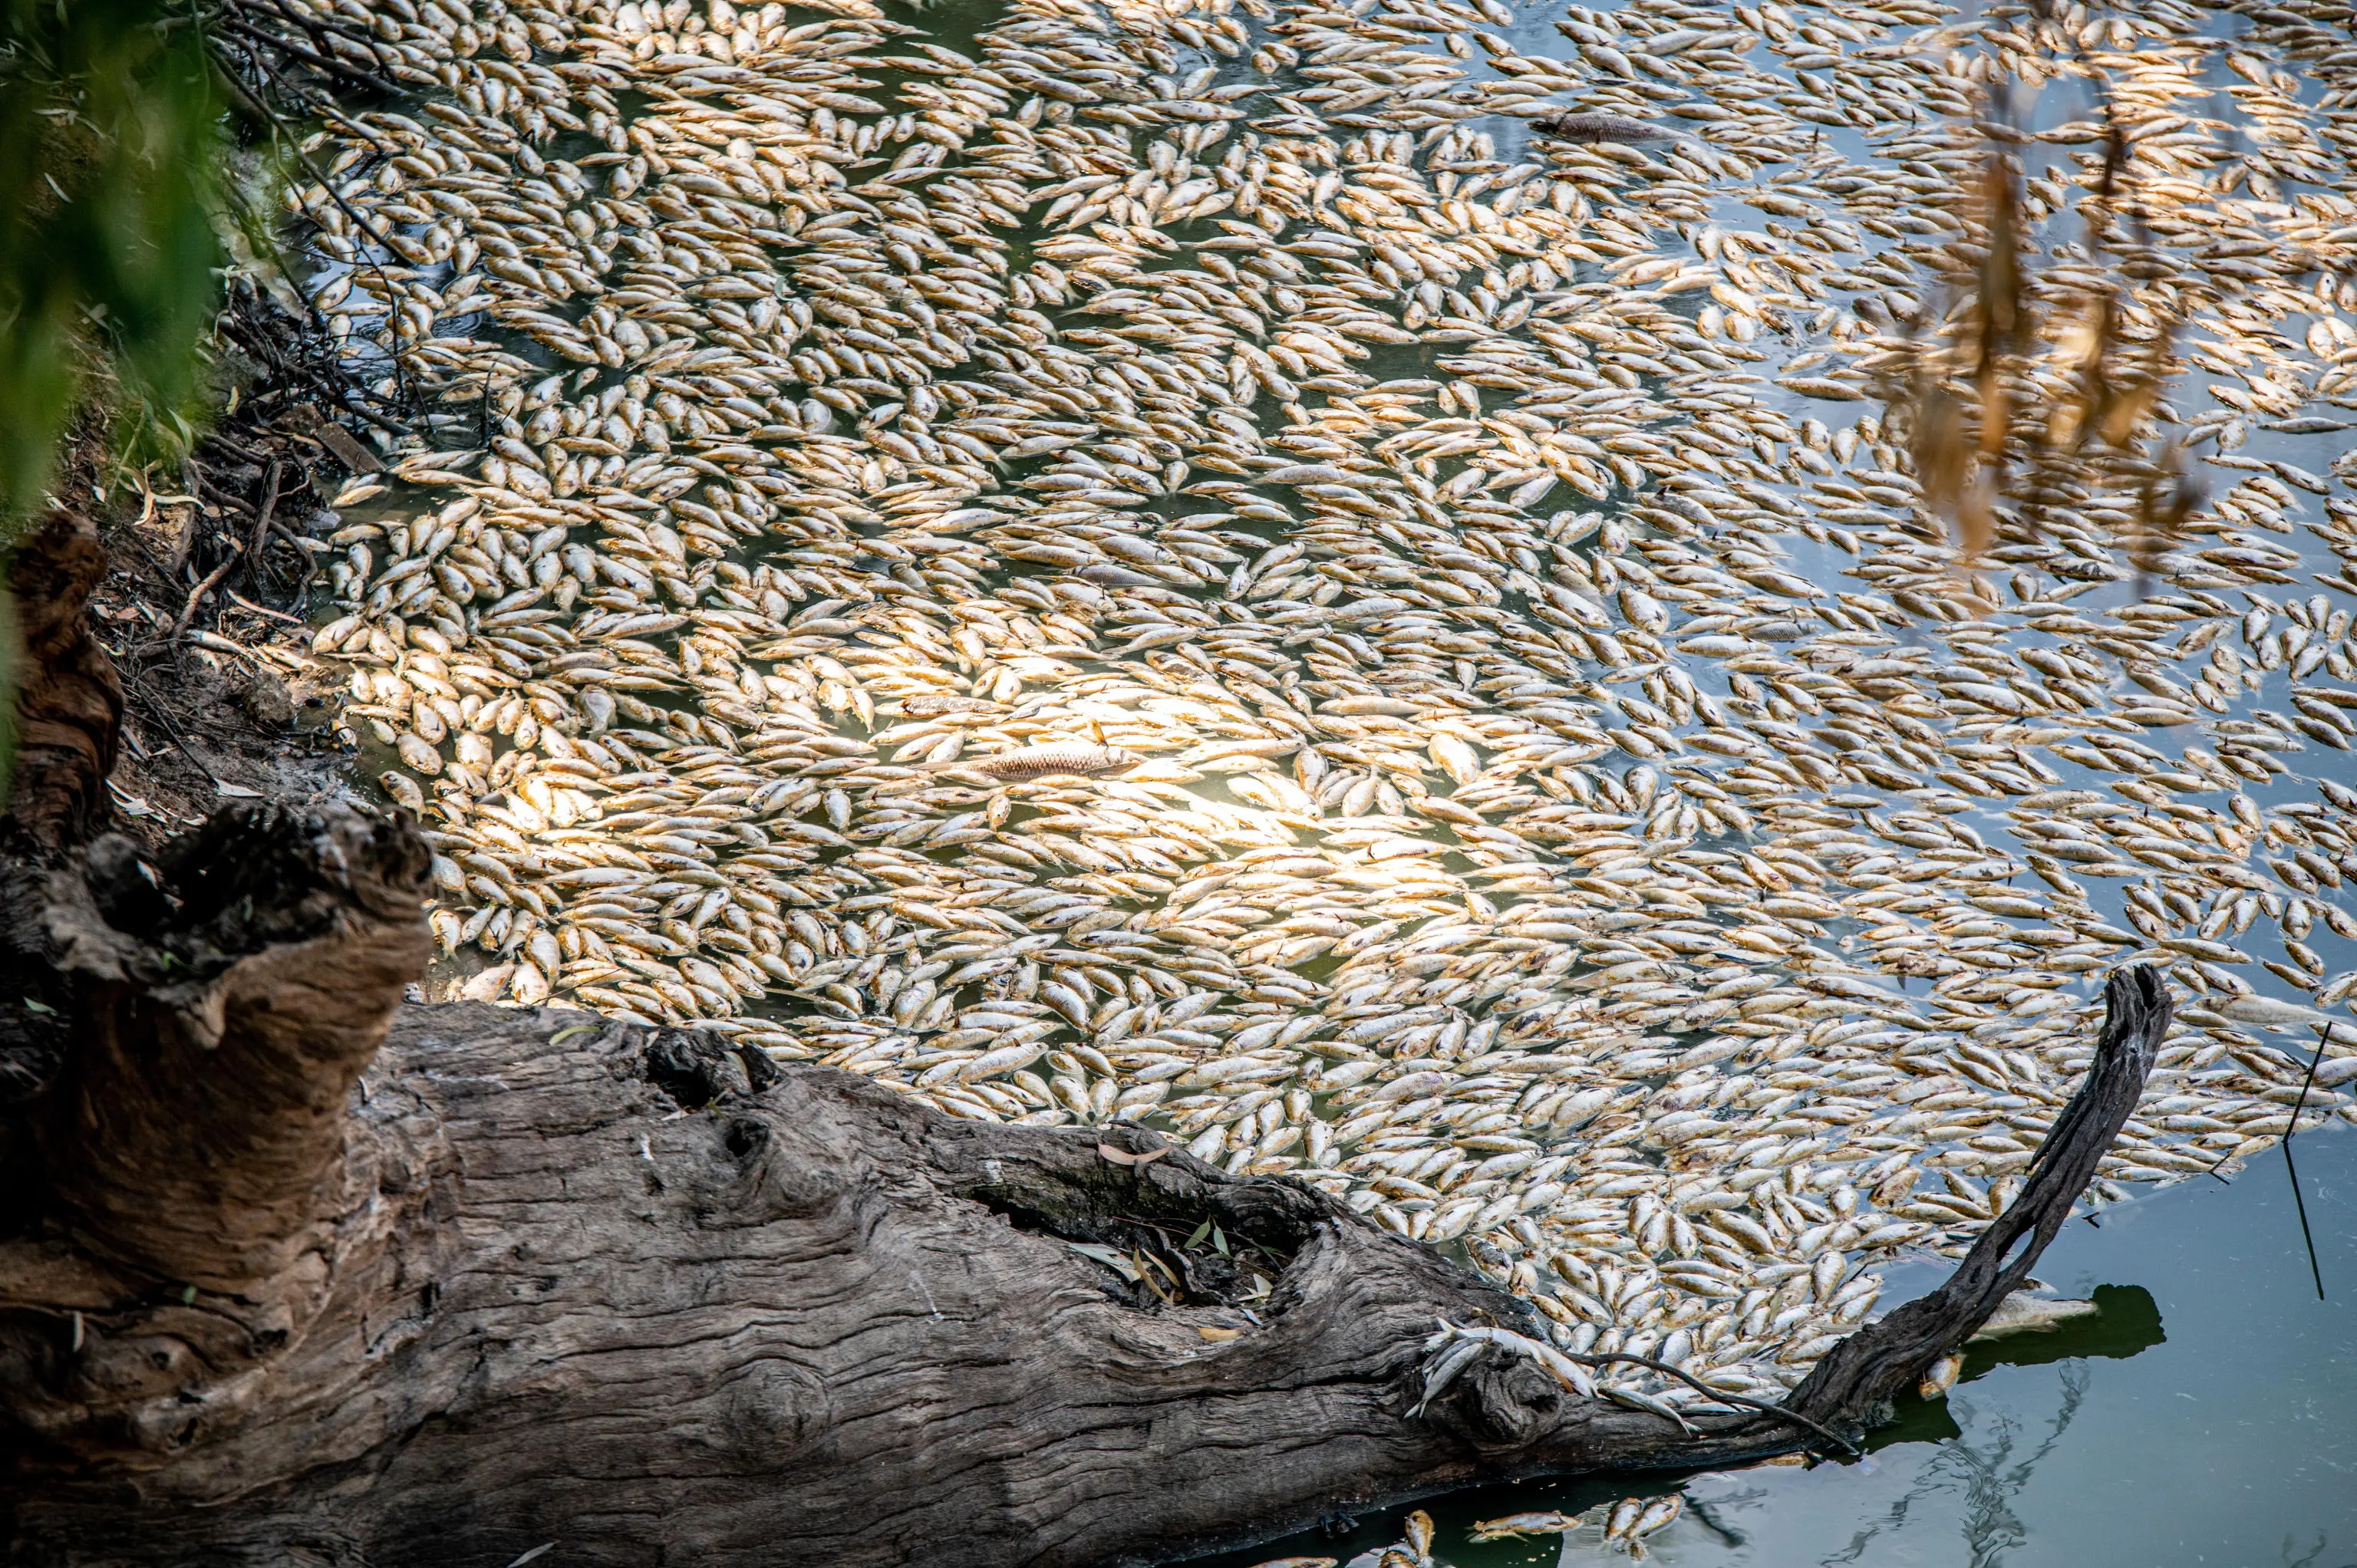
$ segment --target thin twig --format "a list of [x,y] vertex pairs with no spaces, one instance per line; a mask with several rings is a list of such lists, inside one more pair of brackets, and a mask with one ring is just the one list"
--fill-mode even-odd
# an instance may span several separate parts
[[[407,437],[410,432],[407,426],[375,412],[353,399],[366,395],[349,388],[338,388],[341,406],[349,413],[397,436]],[[393,358],[397,371],[401,366],[396,354]]]
[[2333,1024],[2328,1023],[2319,1027],[2318,1044],[2294,1106],[2282,1143],[2298,1219],[2311,1270],[2312,1278],[2319,1301],[2326,1300],[2318,1255],[2291,1148],[2299,1119],[2321,1064],[2322,1056],[2332,1036]]
[[[382,41],[355,28],[332,21],[306,16],[296,12],[282,0],[265,0],[275,13],[299,27],[317,42],[325,34],[340,38],[366,49],[372,62],[385,67],[388,50]],[[323,42],[318,46],[324,50],[327,47]]]
[[274,522],[272,530],[295,548],[305,564],[304,575],[297,585],[295,605],[296,616],[288,618],[299,626],[304,624],[299,616],[307,610],[307,595],[309,587],[320,571],[317,558],[307,546],[307,542],[297,536],[283,522]]
[[1928,1294],[1907,1303],[1835,1344],[1794,1391],[1789,1403],[1818,1419],[1849,1427],[1877,1419],[1902,1390],[1916,1386],[1922,1369],[1971,1337],[2006,1297],[2023,1284],[2040,1252],[2062,1227],[2137,1101],[2169,1026],[2173,1009],[2160,972],[2146,964],[2115,971],[2105,985],[2106,1015],[2085,1079],[2044,1134],[2021,1191],[1980,1235],[1947,1281]]
[[297,43],[228,16],[219,16],[215,25],[248,39],[273,48],[330,76],[365,87],[391,97],[398,97],[400,89],[370,70],[340,61]]
[[[298,377],[317,385],[322,382],[309,365],[297,365],[278,352],[278,347],[267,333],[251,330],[234,312],[225,321],[225,329],[242,348],[267,362],[274,380],[285,381]],[[287,270],[281,266],[281,274],[295,296],[302,303],[316,330],[322,338],[329,336],[329,324],[312,294],[306,292]]]
[[225,432],[217,429],[209,435],[207,444],[242,462],[250,463],[259,467],[272,460],[271,455],[250,446]]
[[1617,1363],[1631,1364],[1682,1380],[1717,1402],[1754,1410],[1792,1423],[1812,1432],[1851,1456],[1858,1456],[1863,1451],[1855,1444],[1808,1417],[1781,1405],[1717,1390],[1680,1368],[1656,1359],[1626,1353],[1577,1353],[1565,1351],[1560,1353],[1573,1362],[1598,1367]]
[[176,649],[190,625],[201,602],[223,580],[243,553],[243,543],[233,536],[227,536],[231,553],[192,589],[174,623],[165,646]]
[[209,493],[213,499],[221,503],[221,508],[250,515],[253,509],[250,501],[225,489],[199,465],[191,463],[187,471],[197,488]]
[[2318,1026],[2319,1040],[2298,1096],[2285,1136],[2285,1143],[2288,1143],[2298,1131],[2298,1123],[2320,1067],[2322,1056],[2332,1036],[2335,1023],[2329,1021]]
[[172,583],[172,577],[166,573],[142,538],[136,526],[125,527],[113,536],[113,541],[128,543],[146,565],[150,572],[157,575],[160,580],[168,585]]
[[[161,703],[148,700],[150,714],[173,743],[174,747],[199,772],[218,789],[221,781],[202,758],[188,743],[169,719]],[[149,645],[160,650],[164,645]]]
[[2296,1206],[2296,1210],[2311,1267],[2312,1279],[2319,1301],[2326,1299],[2317,1252],[2291,1147],[2291,1139],[2287,1134],[2282,1144]]
[[257,604],[231,590],[224,590],[228,598],[243,608],[256,614],[284,621],[300,628],[306,624],[297,617]]
[[274,515],[279,498],[285,466],[282,458],[274,457],[269,460],[263,499],[257,510],[256,521],[247,555],[249,581],[260,591],[264,555]]

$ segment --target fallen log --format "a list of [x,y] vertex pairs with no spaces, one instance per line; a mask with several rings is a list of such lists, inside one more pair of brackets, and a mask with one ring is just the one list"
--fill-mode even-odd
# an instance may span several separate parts
[[[0,1217],[0,1511],[13,1563],[502,1564],[547,1545],[546,1563],[1101,1564],[1149,1562],[1279,1532],[1329,1515],[1482,1478],[1720,1464],[1851,1440],[2020,1283],[2134,1105],[2169,1014],[2148,970],[2115,976],[2093,1069],[2050,1133],[2029,1185],[1943,1288],[1845,1340],[1780,1411],[1691,1411],[1684,1422],[1581,1394],[1511,1341],[1546,1336],[1528,1305],[1304,1185],[1227,1176],[1135,1126],[1057,1131],[959,1121],[849,1072],[773,1063],[716,1036],[610,1024],[577,1012],[401,1003],[426,959],[425,847],[401,818],[239,804],[160,853],[98,831],[104,738],[47,765],[38,836],[19,831],[0,924],[19,961],[43,966],[55,1028],[0,1112],[0,1168],[27,1200]],[[1434,1377],[1435,1323],[1507,1331]],[[1187,1245],[1208,1221],[1227,1251]]]

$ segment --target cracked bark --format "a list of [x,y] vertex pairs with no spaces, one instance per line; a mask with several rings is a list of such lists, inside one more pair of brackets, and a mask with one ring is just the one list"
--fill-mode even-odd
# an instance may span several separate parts
[[[151,862],[102,827],[103,784],[63,768],[39,799],[97,801],[19,827],[5,928],[19,959],[45,965],[60,1013],[37,1090],[0,1106],[0,1162],[29,1200],[0,1218],[0,1509],[13,1563],[499,1564],[550,1541],[552,1564],[662,1563],[998,1565],[1139,1563],[1270,1534],[1332,1513],[1460,1483],[1547,1472],[1717,1464],[1801,1447],[1808,1434],[1755,1412],[1695,1415],[1695,1429],[1568,1392],[1528,1360],[1489,1350],[1420,1416],[1421,1367],[1436,1318],[1544,1331],[1524,1304],[1306,1187],[1229,1176],[1173,1149],[1140,1165],[1104,1157],[1161,1148],[1154,1133],[996,1127],[952,1119],[849,1073],[775,1066],[705,1036],[611,1026],[576,1013],[400,1004],[425,956],[423,847],[404,822],[236,807]],[[1878,1419],[1893,1393],[1977,1326],[2059,1225],[2133,1102],[2169,1013],[2147,974],[2116,980],[2098,1063],[2022,1197],[1937,1297],[1854,1335],[1794,1396],[1792,1408],[1845,1432]],[[1246,1317],[1239,1264],[1179,1242],[1207,1219],[1275,1280]],[[1067,1240],[1143,1248],[1165,1260],[1168,1283],[1132,1284]]]

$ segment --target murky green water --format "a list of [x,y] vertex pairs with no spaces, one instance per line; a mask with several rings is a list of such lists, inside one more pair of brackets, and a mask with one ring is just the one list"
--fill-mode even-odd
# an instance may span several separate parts
[[[2039,1277],[2072,1296],[2093,1294],[2104,1310],[2098,1320],[1981,1348],[1945,1401],[1909,1406],[1860,1463],[1492,1487],[1426,1501],[1439,1528],[1435,1557],[1460,1568],[1621,1562],[1593,1525],[1573,1535],[1473,1544],[1473,1521],[1526,1510],[1578,1511],[1641,1492],[1684,1491],[1686,1511],[1645,1544],[1660,1564],[1760,1568],[2350,1568],[2357,1563],[2357,1132],[2337,1128],[2301,1136],[2292,1146],[2326,1299],[2319,1298],[2282,1151],[2262,1155],[2232,1184],[2189,1182],[2106,1211],[2101,1230],[2075,1221],[2047,1254]],[[1400,1536],[1404,1508],[1203,1563],[1204,1568],[1235,1568],[1292,1554],[1372,1558]],[[1934,1283],[1943,1271],[1926,1266],[1915,1279],[1894,1273],[1892,1300]]]

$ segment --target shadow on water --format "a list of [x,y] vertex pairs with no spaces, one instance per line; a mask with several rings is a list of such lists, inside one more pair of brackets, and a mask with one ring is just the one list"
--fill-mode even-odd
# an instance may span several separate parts
[[[1685,1510],[1644,1546],[1659,1563],[1761,1568],[1902,1564],[1941,1568],[2357,1568],[2357,1341],[2347,1300],[2357,1288],[2357,1132],[2340,1126],[2298,1139],[2299,1175],[2328,1301],[2319,1302],[2282,1149],[2257,1157],[2231,1186],[2189,1182],[2106,1209],[2102,1229],[2074,1222],[2048,1252],[2038,1272],[2060,1294],[2095,1301],[2097,1316],[1971,1348],[1960,1382],[1937,1401],[1908,1400],[1858,1461],[1717,1472],[1536,1481],[1457,1493],[1421,1504],[1437,1520],[1436,1563],[1457,1568],[1538,1568],[1627,1561],[1592,1522],[1570,1535],[1472,1542],[1475,1522],[1523,1512],[1582,1513],[1627,1497],[1682,1493]],[[1289,1556],[1327,1557],[1364,1568],[1402,1534],[1403,1508],[1199,1562],[1200,1568],[1240,1568]],[[1892,1279],[1886,1306],[1934,1283],[1945,1269],[1919,1265]]]
[[[2002,1368],[2036,1366],[2093,1359],[2127,1359],[2167,1340],[2158,1304],[2144,1286],[2098,1285],[2089,1296],[2100,1309],[2095,1316],[2071,1321],[2045,1333],[2021,1335],[1969,1348],[1957,1385],[1959,1390]],[[1902,1444],[1947,1441],[1964,1435],[1950,1408],[1953,1391],[1948,1397],[1928,1401],[1910,1398],[1901,1402],[1893,1422],[1869,1434],[1867,1444],[1869,1454]]]

